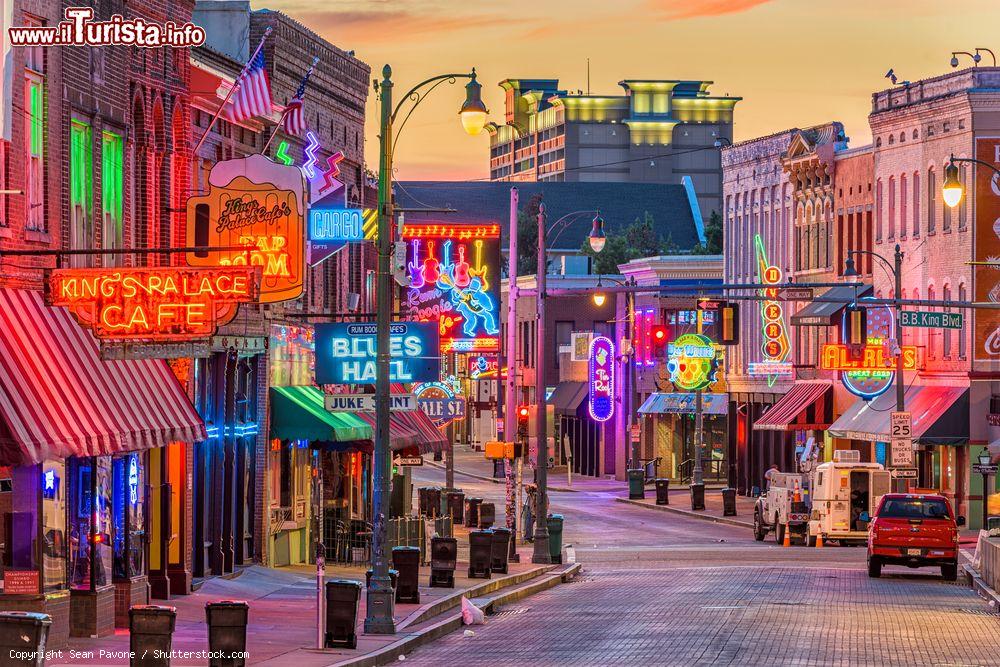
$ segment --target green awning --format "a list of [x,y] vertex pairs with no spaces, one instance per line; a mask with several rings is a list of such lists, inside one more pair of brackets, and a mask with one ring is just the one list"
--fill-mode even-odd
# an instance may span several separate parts
[[351,413],[331,413],[325,409],[323,392],[314,386],[293,386],[291,387],[271,387],[270,438],[282,440],[307,440],[315,442],[346,442],[374,439],[372,428],[360,418]]

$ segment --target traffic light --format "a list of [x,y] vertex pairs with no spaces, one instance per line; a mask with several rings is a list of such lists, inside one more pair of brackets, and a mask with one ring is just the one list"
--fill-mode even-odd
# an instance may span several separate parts
[[739,305],[735,303],[723,302],[719,304],[718,315],[718,329],[719,343],[723,345],[735,345],[739,344]]
[[522,438],[527,437],[528,431],[528,426],[530,415],[530,408],[526,405],[521,405],[517,407],[516,417],[517,415],[517,437]]
[[867,343],[867,308],[859,306],[848,306],[845,310],[844,341],[854,352],[864,348]]
[[669,328],[665,325],[654,325],[650,327],[649,333],[651,341],[651,349],[653,357],[662,357],[669,341]]

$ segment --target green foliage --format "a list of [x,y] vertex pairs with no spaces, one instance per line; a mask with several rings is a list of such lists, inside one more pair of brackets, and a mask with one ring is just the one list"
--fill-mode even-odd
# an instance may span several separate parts
[[526,204],[518,213],[517,236],[518,259],[517,267],[518,275],[535,275],[537,267],[537,250],[538,220],[539,206],[542,200],[541,196],[536,194],[531,197]]
[[587,242],[583,243],[582,252],[594,261],[594,273],[603,274],[619,274],[619,265],[635,259],[666,254],[678,254],[679,249],[668,232],[666,240],[662,239],[655,228],[654,219],[651,213],[646,211],[642,219],[637,219],[621,233],[609,233],[604,249],[599,253],[594,253]]
[[723,229],[721,216],[713,210],[705,227],[706,244],[697,244],[691,249],[691,254],[698,255],[715,255],[722,254],[723,250]]

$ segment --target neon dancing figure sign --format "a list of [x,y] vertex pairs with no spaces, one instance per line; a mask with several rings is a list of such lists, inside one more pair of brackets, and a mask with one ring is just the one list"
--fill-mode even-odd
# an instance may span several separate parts
[[407,269],[409,285],[403,305],[405,318],[415,321],[436,321],[439,325],[442,352],[496,352],[499,347],[499,225],[453,224],[406,224],[403,230],[403,238],[407,244]]

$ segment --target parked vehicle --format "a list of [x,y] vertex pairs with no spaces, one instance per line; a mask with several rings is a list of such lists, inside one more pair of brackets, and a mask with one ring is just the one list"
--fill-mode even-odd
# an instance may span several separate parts
[[904,565],[911,568],[930,566],[940,567],[942,576],[946,581],[954,581],[957,577],[959,541],[958,528],[965,524],[965,517],[956,517],[948,500],[941,495],[892,493],[882,497],[871,525],[868,537],[868,572],[870,577],[879,577],[883,566],[889,564]]
[[809,517],[809,508],[807,499],[808,489],[808,476],[804,474],[774,472],[771,476],[768,489],[756,500],[754,514],[754,536],[757,541],[763,541],[768,533],[773,531],[777,542],[783,543],[786,530],[790,531],[790,540],[797,539],[803,542],[807,540],[807,532]]
[[812,474],[810,502],[809,543],[814,544],[818,535],[824,540],[836,540],[843,544],[864,544],[868,536],[868,521],[864,516],[872,515],[881,497],[891,490],[891,475],[879,463],[860,463],[860,454],[855,450],[834,451],[834,461],[817,465]]

